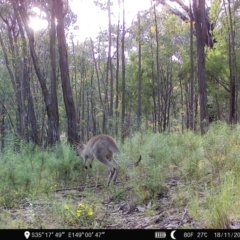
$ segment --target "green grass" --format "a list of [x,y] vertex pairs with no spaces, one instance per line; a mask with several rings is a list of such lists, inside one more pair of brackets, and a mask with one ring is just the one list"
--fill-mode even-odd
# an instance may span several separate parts
[[[119,185],[106,187],[108,172],[106,167],[98,161],[94,161],[92,169],[84,170],[81,158],[76,156],[74,150],[66,142],[45,150],[21,142],[19,149],[15,150],[10,147],[0,154],[0,228],[39,228],[95,228],[102,227],[106,228],[112,224],[115,228],[125,228],[123,216],[118,218],[113,214],[118,206],[122,211],[134,213],[136,208],[145,207],[145,217],[153,216],[159,211],[179,209],[186,210],[189,216],[200,224],[201,228],[229,228],[232,220],[239,220],[240,216],[240,133],[240,126],[229,126],[224,123],[211,124],[208,132],[203,136],[191,132],[179,133],[166,133],[156,134],[142,130],[126,140],[124,144],[118,143],[121,153],[116,157],[120,167],[118,171],[118,177]],[[141,154],[142,159],[138,167],[134,167],[133,163],[137,161]],[[168,184],[173,178],[178,183],[173,187]],[[185,223],[181,228],[190,228]],[[164,202],[166,195],[168,199]]]

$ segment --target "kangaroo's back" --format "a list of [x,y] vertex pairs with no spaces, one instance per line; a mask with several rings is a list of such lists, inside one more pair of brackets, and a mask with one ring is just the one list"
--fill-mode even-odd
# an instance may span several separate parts
[[101,134],[102,135],[97,135],[91,138],[88,142],[86,146],[89,152],[90,151],[95,153],[99,151],[109,151],[113,153],[118,153],[119,151],[119,150],[114,139],[110,136],[109,135]]

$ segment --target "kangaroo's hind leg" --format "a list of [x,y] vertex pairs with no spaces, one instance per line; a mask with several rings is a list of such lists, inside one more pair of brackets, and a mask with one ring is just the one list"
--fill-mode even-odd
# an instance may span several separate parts
[[107,184],[108,187],[109,185],[112,180],[113,179],[115,178],[116,180],[116,176],[114,176],[118,173],[116,173],[116,169],[114,168],[110,162],[106,157],[104,154],[100,153],[96,154],[95,153],[95,158],[101,162],[106,166],[108,167],[109,173]]
[[112,176],[112,180],[115,185],[117,177],[118,174],[116,168]]
[[92,157],[90,161],[89,167],[92,168],[92,163],[94,159]]

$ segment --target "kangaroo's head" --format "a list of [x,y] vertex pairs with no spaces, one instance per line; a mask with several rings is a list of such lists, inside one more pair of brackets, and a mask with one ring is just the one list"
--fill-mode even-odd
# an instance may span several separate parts
[[82,143],[78,143],[76,146],[76,148],[77,156],[81,156],[83,151],[85,148],[85,144]]

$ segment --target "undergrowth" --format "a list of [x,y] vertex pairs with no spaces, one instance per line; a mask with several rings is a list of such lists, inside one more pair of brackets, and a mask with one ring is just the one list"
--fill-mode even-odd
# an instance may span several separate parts
[[[108,171],[106,167],[98,161],[94,161],[92,169],[84,170],[82,161],[68,144],[62,143],[48,149],[42,149],[31,144],[21,143],[17,149],[11,146],[0,153],[0,208],[5,210],[0,212],[0,228],[25,228],[29,226],[36,227],[40,225],[44,227],[61,228],[77,227],[92,228],[97,227],[105,210],[101,203],[110,196],[115,196],[114,201],[119,203],[130,198],[133,209],[139,205],[156,206],[157,202],[170,190],[166,182],[174,178],[179,183],[172,193],[169,203],[172,207],[180,207],[187,208],[189,216],[202,224],[202,228],[229,228],[232,220],[240,219],[240,194],[238,190],[240,186],[240,134],[239,136],[240,126],[229,126],[223,123],[217,123],[211,125],[207,133],[202,136],[191,132],[179,133],[152,133],[144,129],[125,140],[124,144],[118,143],[121,153],[116,157],[119,164],[118,177],[119,185],[106,187]],[[68,193],[57,196],[57,192],[68,188],[72,189],[92,184],[92,189],[85,189],[84,191],[72,194]],[[11,219],[11,214],[7,212],[12,209],[24,209],[25,213],[19,212],[18,219]],[[31,209],[26,203],[37,203],[38,208]],[[40,208],[45,205],[45,215],[44,222]],[[102,190],[96,190],[95,186],[102,184]],[[141,155],[141,160],[138,166],[134,166]],[[126,193],[126,187],[132,190]],[[147,210],[152,214],[154,209]],[[31,211],[35,212],[29,215]]]

